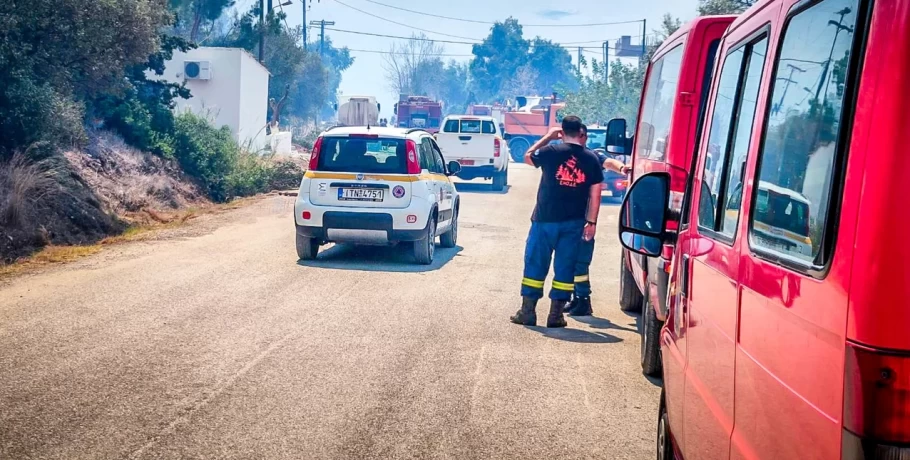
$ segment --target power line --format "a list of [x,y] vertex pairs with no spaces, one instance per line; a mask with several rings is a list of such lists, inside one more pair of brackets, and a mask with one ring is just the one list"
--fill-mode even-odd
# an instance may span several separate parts
[[[386,38],[391,38],[395,39],[425,41],[453,44],[472,45],[483,44],[479,41],[473,42],[436,39],[425,37],[411,37],[392,35],[350,30],[341,29],[326,27],[325,30],[337,32]],[[603,46],[582,46],[583,49],[594,49],[601,50]],[[559,47],[565,47],[562,45],[569,45],[572,43],[553,43],[552,46]],[[596,42],[601,44],[604,40]]]
[[[378,50],[374,50],[354,49],[348,48],[347,47],[348,51],[355,52],[377,54],[400,55],[408,55],[412,53],[401,52],[397,52]],[[474,54],[449,54],[443,53],[439,54],[433,53],[435,54],[427,54],[424,56],[435,57],[474,57]]]
[[[437,18],[477,24],[493,25],[497,23],[495,22],[476,20],[438,15],[409,9],[387,4],[373,0],[364,0],[370,3],[402,11]],[[600,23],[578,24],[522,24],[523,27],[588,27],[627,24],[642,22],[642,20],[632,20]]]
[[473,38],[448,34],[420,28],[407,24],[399,22],[379,16],[374,14],[349,5],[339,0],[335,0],[336,3],[374,18],[382,20],[390,23],[402,26],[412,28],[412,29],[424,32],[448,37],[472,40],[478,40]]

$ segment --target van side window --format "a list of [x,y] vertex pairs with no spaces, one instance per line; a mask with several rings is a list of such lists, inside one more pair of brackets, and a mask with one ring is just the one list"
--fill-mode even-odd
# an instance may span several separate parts
[[669,136],[670,128],[682,64],[683,46],[678,46],[652,64],[650,73],[644,95],[644,102],[637,132],[639,137],[636,154],[638,158],[648,158],[656,160],[664,160],[666,151],[666,143]]
[[843,154],[838,136],[844,111],[844,99],[859,7],[857,0],[824,0],[798,13],[790,19],[783,33],[783,42],[777,61],[777,77],[774,82],[767,128],[760,155],[755,208],[752,214],[750,241],[753,248],[781,255],[786,259],[804,264],[824,265],[821,251],[828,221],[837,157]]
[[763,37],[745,45],[728,54],[722,70],[711,125],[699,204],[699,226],[732,239],[735,234],[740,212],[746,158],[751,141],[756,108],[768,44],[767,38]]

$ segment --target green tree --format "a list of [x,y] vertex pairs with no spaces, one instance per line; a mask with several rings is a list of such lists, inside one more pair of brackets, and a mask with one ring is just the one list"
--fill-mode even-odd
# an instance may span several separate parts
[[127,68],[145,61],[160,48],[159,31],[172,20],[165,0],[34,0],[27,2],[0,2],[0,132],[0,150],[8,152],[41,140],[70,141],[82,139],[83,102],[104,93],[122,91],[128,84],[123,77]]
[[509,82],[515,71],[528,63],[531,42],[523,38],[523,32],[522,27],[516,19],[510,17],[503,22],[497,22],[492,26],[489,36],[484,39],[482,43],[473,45],[472,52],[475,57],[471,62],[470,67],[472,77],[475,83],[475,92],[480,99],[488,100],[500,96],[504,85]]
[[756,3],[756,0],[699,0],[698,13],[700,15],[718,15],[739,14],[741,13]]
[[177,14],[177,20],[175,27],[178,31],[182,32],[182,36],[189,39],[192,43],[197,43],[202,29],[207,26],[211,28],[216,20],[220,18],[226,9],[230,8],[235,4],[235,0],[170,0],[171,7]]
[[549,94],[558,86],[573,90],[577,83],[576,71],[569,53],[565,48],[549,40],[537,37],[531,41],[531,48],[528,65],[537,74],[535,89],[538,94]]

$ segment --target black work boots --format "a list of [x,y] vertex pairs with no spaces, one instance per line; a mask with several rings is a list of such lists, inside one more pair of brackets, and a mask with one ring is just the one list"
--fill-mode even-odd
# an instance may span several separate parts
[[566,312],[570,316],[574,317],[587,316],[592,316],[593,312],[590,297],[581,298],[575,297],[567,307]]
[[[521,309],[514,315],[510,317],[512,323],[528,326],[536,326],[536,322],[537,318],[536,313],[537,300],[529,297],[523,297]],[[567,326],[563,313],[566,303],[565,301],[552,300],[549,314],[547,318],[547,328],[563,328]]]
[[522,305],[519,311],[514,315],[510,317],[512,323],[528,326],[536,326],[537,317],[536,316],[536,307],[538,300],[530,297],[522,297]]

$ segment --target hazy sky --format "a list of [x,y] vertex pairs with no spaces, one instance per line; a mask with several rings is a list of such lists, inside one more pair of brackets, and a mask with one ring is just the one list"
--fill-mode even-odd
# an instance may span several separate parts
[[[606,39],[613,40],[623,35],[634,35],[633,42],[637,42],[642,30],[642,22],[590,27],[573,27],[572,24],[582,24],[648,20],[648,34],[656,28],[663,14],[668,12],[686,21],[695,16],[696,0],[581,0],[560,2],[544,0],[462,0],[449,2],[402,0],[374,0],[379,3],[444,16],[491,22],[513,16],[523,24],[546,24],[560,27],[540,27],[524,26],[525,38],[531,38],[537,35],[561,43],[591,42],[582,44],[566,45],[575,60],[578,46],[593,47],[585,51],[586,58],[599,58],[603,52],[596,48]],[[306,17],[308,21],[325,19],[337,23],[332,28],[385,35],[408,36],[423,29],[439,33],[422,32],[431,38],[454,41],[480,41],[489,34],[490,25],[436,18],[402,11],[365,0],[307,0],[311,5]],[[332,31],[326,31],[336,46],[346,46],[354,50],[355,64],[344,73],[340,91],[346,95],[375,95],[383,105],[383,116],[390,116],[390,109],[397,96],[390,90],[382,68],[383,52],[387,52],[396,39]],[[470,60],[470,44],[445,44],[445,60]],[[300,25],[302,17],[302,0],[291,0],[293,4],[283,7],[291,27]],[[237,0],[238,8],[245,10],[256,0]],[[319,29],[310,29],[309,33],[315,39]],[[386,20],[409,24],[408,28]],[[276,5],[287,0],[273,0]],[[457,38],[440,34],[446,34],[467,38]]]

